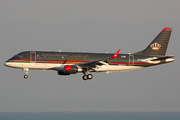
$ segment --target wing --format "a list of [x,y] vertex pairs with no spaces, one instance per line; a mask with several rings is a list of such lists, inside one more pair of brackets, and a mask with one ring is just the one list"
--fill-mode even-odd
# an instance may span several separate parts
[[121,49],[120,49],[111,57],[106,58],[97,60],[96,61],[88,62],[80,64],[78,64],[79,67],[84,68],[90,68],[88,69],[95,68],[98,64],[99,66],[104,65],[109,65],[108,62],[109,64],[110,60],[117,57]]

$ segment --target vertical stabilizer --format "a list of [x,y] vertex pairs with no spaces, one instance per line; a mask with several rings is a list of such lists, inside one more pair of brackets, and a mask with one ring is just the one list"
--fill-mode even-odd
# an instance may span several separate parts
[[167,27],[163,29],[157,36],[147,47],[145,50],[135,53],[136,54],[142,55],[153,56],[165,56],[167,48],[169,41],[169,40],[171,33],[172,29],[171,27]]

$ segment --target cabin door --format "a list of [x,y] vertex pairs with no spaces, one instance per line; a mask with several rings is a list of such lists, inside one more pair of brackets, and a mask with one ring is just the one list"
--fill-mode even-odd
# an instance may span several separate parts
[[36,52],[30,52],[30,62],[36,62]]
[[132,66],[134,65],[134,56],[133,55],[129,55],[129,65]]

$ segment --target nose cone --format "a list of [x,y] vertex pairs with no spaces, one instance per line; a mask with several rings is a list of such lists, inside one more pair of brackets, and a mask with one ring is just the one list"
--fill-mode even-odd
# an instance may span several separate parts
[[3,64],[8,67],[11,65],[8,61],[7,61]]
[[6,62],[3,64],[6,66],[8,66],[8,63]]

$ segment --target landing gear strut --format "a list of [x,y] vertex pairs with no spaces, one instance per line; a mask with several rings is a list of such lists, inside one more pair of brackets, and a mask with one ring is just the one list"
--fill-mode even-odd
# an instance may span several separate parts
[[25,73],[24,78],[27,79],[28,77],[28,73],[29,69],[27,68],[23,68],[23,70]]

